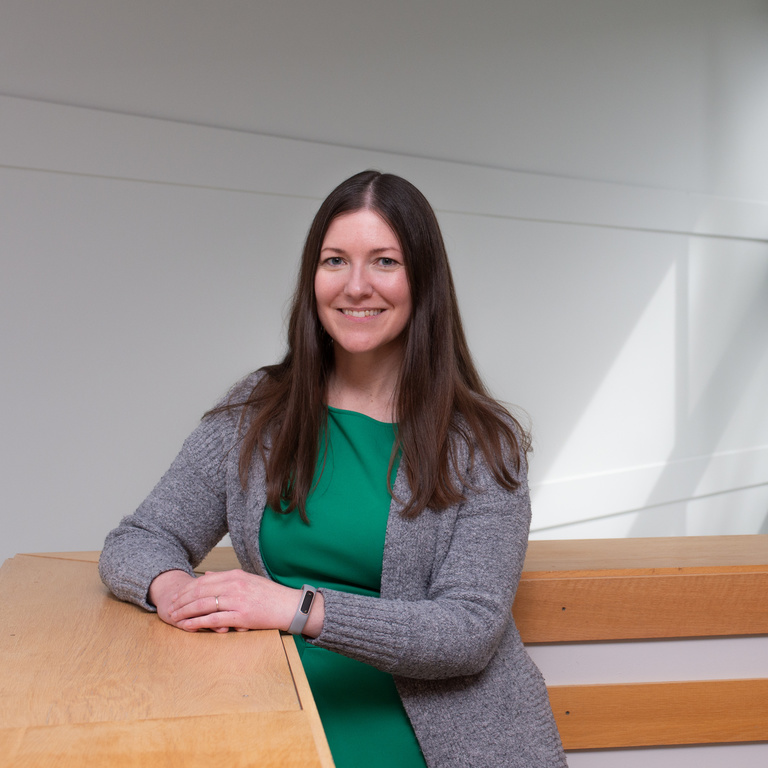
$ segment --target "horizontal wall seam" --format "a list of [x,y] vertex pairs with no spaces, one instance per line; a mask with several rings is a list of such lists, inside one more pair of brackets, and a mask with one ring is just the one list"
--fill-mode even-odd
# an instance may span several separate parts
[[[515,170],[290,138],[64,105],[1,96],[5,140],[0,151],[0,166],[20,168],[65,171],[109,178],[251,193],[254,180],[285,196],[319,201],[340,178],[366,167],[380,168],[406,176],[420,187],[437,211],[512,220],[596,226],[629,231],[643,231],[761,243],[768,242],[768,201],[734,198],[694,192]],[[287,154],[295,159],[289,168],[279,159]]]
[[489,213],[464,211],[436,208],[438,212],[448,215],[461,215],[492,219],[569,226],[633,232],[637,232],[693,238],[707,240],[741,241],[745,242],[768,243],[768,237],[755,237],[709,233],[700,233],[689,230],[679,229],[680,230],[637,226],[610,224],[586,221],[577,221],[562,219],[528,217]]
[[531,526],[531,533],[570,527],[585,523],[618,518],[628,515],[666,506],[711,498],[747,490],[752,490],[768,486],[767,482],[735,487],[700,495],[677,498],[634,508],[597,516],[581,518],[572,522],[540,526]]
[[[706,241],[713,240],[736,242],[768,243],[768,237],[764,238],[710,233],[699,233],[688,230],[681,230],[599,223],[594,221],[578,221],[541,217],[516,216],[508,214],[468,211],[436,207],[436,212],[442,214],[475,217],[487,219],[562,226],[645,233],[692,238]],[[254,195],[268,197],[321,201],[320,196],[211,185],[92,173],[26,166],[19,166],[0,163],[0,169],[36,173],[137,184],[141,184],[236,194]]]
[[270,191],[199,184],[133,177],[91,173],[66,170],[9,165],[0,163],[0,169],[17,171],[66,176],[139,184],[143,184],[209,191],[292,199],[316,200],[320,201],[322,198],[316,196]]

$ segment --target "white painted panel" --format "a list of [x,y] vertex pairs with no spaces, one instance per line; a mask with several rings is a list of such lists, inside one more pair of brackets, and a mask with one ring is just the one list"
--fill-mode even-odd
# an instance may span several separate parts
[[[678,460],[574,478],[546,481],[533,485],[534,529],[543,538],[592,538],[585,532],[604,528],[604,537],[621,537],[629,535],[629,531],[647,526],[650,532],[633,534],[638,536],[695,535],[692,530],[687,532],[689,514],[700,519],[697,526],[712,533],[757,533],[768,511],[760,491],[768,487],[768,448],[757,448]],[[735,513],[731,506],[740,504],[739,496],[734,494],[748,494],[744,498],[753,510],[749,522]],[[613,521],[597,522],[610,516],[616,517]],[[645,525],[635,525],[642,517]]]
[[282,349],[284,308],[291,291],[303,233],[313,213],[313,202],[276,196],[255,199],[249,195],[66,175],[3,170],[0,174],[0,230],[3,234],[3,281],[0,308],[0,344],[3,428],[0,452],[7,517],[0,560],[19,551],[99,549],[107,531],[140,502],[165,469],[200,416],[245,372],[274,361]]
[[527,646],[528,653],[542,672],[548,685],[581,685],[768,678],[768,636],[709,638],[589,643],[541,644]]
[[[685,243],[683,237],[650,233],[441,214],[470,345],[495,396],[523,407],[531,414],[536,441],[532,469],[534,483],[550,477],[581,475],[590,467],[613,468],[663,461],[671,449],[674,364],[669,338],[674,325],[674,300],[669,277]],[[628,342],[639,330],[645,337],[627,352]],[[631,409],[623,407],[629,391],[635,393]],[[605,387],[606,379],[618,368],[618,380]],[[624,439],[639,432],[643,439]],[[635,380],[648,384],[647,388],[633,385]],[[641,322],[650,310],[649,323]]]
[[724,193],[739,198],[768,198],[767,13],[762,0],[679,0],[543,2],[532,0],[432,0],[361,3],[352,0],[195,3],[193,12],[185,0],[99,0],[4,0],[0,42],[0,93],[281,136],[577,178],[612,180],[629,184]]
[[687,341],[687,402],[680,402],[688,411],[681,416],[679,444],[682,452],[706,453],[733,450],[745,445],[768,445],[768,411],[766,395],[768,391],[768,245],[756,243],[695,239],[690,244],[688,263],[689,271]]
[[482,215],[759,239],[768,239],[768,202],[711,197],[672,190],[647,188],[526,173],[349,148],[51,104],[0,96],[0,110],[4,140],[0,148],[1,165],[246,191],[323,198],[341,178],[370,166],[401,174],[421,188],[436,209]]
[[568,764],[570,768],[648,768],[652,766],[668,766],[672,768],[764,768],[768,762],[768,744],[744,744],[742,745],[727,745],[667,748],[585,751],[568,753]]
[[[768,534],[768,484],[764,483],[755,487],[738,489],[702,497],[623,512],[614,512],[601,516],[590,516],[586,506],[582,511],[583,519],[578,521],[578,515],[573,515],[574,522],[548,527],[543,524],[544,516],[539,514],[535,493],[532,539],[574,539],[678,536]],[[623,489],[620,485],[614,489],[596,487],[593,492],[596,501],[595,508],[613,489],[615,498],[621,498]],[[639,478],[630,476],[625,482],[632,487]],[[737,455],[735,464],[749,464],[749,456],[740,462]],[[561,498],[563,505],[568,505],[568,495],[564,492]]]

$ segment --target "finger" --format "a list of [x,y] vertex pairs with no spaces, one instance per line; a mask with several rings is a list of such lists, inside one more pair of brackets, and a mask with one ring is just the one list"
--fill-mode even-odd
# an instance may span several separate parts
[[237,571],[229,571],[225,572],[208,572],[204,575],[185,585],[173,596],[170,607],[173,611],[179,607],[203,598],[217,595],[229,591],[237,591],[238,588],[235,583],[242,574]]
[[197,579],[193,583],[184,587],[173,596],[170,606],[172,610],[189,603],[202,597],[197,586]]
[[199,594],[206,594],[227,592],[232,593],[242,593],[253,589],[255,585],[259,584],[262,578],[254,574],[248,574],[241,570],[232,570],[221,572],[208,572],[197,579],[196,587],[200,590]]
[[203,577],[199,577],[184,586],[173,596],[171,603],[171,608],[177,608],[181,605],[187,604],[206,597],[213,597],[227,591],[226,585],[217,581],[212,583]]
[[216,613],[187,619],[177,622],[178,627],[187,631],[196,631],[202,629],[207,629],[221,633],[228,632],[233,626],[236,630],[241,623],[237,614],[233,612],[220,612]]
[[216,595],[194,598],[189,602],[181,602],[172,604],[170,614],[175,621],[196,617],[219,613],[224,609],[222,605],[222,596]]
[[202,584],[210,585],[226,583],[243,577],[244,575],[243,571],[239,570],[230,570],[226,571],[206,571],[203,575],[198,577],[198,581]]

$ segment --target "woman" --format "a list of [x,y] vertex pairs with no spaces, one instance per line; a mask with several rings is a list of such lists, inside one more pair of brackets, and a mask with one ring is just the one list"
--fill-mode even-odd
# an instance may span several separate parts
[[[157,612],[163,621],[187,631],[276,628],[294,633],[337,766],[461,766],[547,768],[566,765],[543,680],[523,648],[510,612],[526,549],[530,512],[525,472],[526,435],[514,419],[486,394],[467,349],[441,233],[430,205],[415,187],[398,177],[367,170],[341,183],[322,204],[308,232],[290,318],[288,352],[281,363],[261,369],[235,387],[225,402],[206,415],[150,497],[108,536],[100,564],[102,579],[117,596]],[[192,570],[228,530],[243,570],[193,577]]]

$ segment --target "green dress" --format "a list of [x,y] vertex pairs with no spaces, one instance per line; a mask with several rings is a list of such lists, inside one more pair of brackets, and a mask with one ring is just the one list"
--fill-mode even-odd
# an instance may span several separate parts
[[[302,522],[298,513],[280,514],[267,507],[260,530],[260,550],[271,576],[280,583],[299,589],[304,584],[378,597],[380,593],[383,550],[391,498],[387,483],[387,469],[395,436],[394,426],[358,413],[328,407],[328,449],[325,458],[321,449],[313,490],[307,502],[308,524]],[[389,768],[396,763],[400,768],[425,768],[425,762],[391,675],[363,663],[309,644],[301,637],[295,638],[337,768]],[[395,466],[390,477],[394,484]]]

